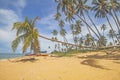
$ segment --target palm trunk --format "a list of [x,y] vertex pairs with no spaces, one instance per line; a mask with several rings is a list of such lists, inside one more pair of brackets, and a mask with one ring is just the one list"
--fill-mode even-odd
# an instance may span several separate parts
[[[92,35],[88,26],[87,24],[86,26],[89,33],[91,37]],[[84,14],[83,13],[83,17],[86,22],[86,20]],[[94,39],[93,42],[95,45]]]
[[114,46],[115,46],[115,41],[113,35],[112,38]]
[[101,37],[101,35],[97,27],[89,15],[88,13],[87,15],[90,20],[97,31],[100,37]]
[[113,10],[114,14],[119,25],[120,28],[120,22],[116,13],[114,9]]
[[91,30],[97,37],[99,40],[100,38],[98,35],[90,26],[84,19],[77,14],[75,15],[80,18]]
[[[81,47],[80,45],[71,44],[73,43],[64,42],[56,40],[55,42],[61,43],[64,44],[69,44],[69,45]],[[53,39],[45,37],[41,35],[38,36],[47,40],[53,41]],[[91,47],[83,46],[82,47],[85,48],[89,48]]]
[[[106,18],[112,31],[114,32],[114,30],[106,14]],[[115,36],[118,42],[120,43],[120,42],[116,34],[114,33]]]
[[118,22],[116,20],[113,14],[111,12],[111,15],[113,18],[115,22],[118,29],[119,32],[120,30],[119,26],[120,26]]
[[[68,44],[68,42],[65,36],[63,36],[64,42],[67,42]],[[68,50],[68,46],[69,45],[65,44],[67,50]]]

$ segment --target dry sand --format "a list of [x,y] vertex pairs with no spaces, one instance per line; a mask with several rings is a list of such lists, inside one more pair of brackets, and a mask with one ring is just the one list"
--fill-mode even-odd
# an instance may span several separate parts
[[0,80],[120,80],[120,56],[119,51],[117,54],[107,55],[103,53],[98,52],[94,52],[94,53],[81,54],[73,57],[41,57],[41,56],[33,58],[25,57],[21,59],[12,59],[8,61],[9,60],[0,61]]

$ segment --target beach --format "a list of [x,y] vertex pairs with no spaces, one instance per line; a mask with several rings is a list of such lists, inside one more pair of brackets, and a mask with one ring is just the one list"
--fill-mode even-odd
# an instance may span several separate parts
[[120,80],[120,53],[118,52],[113,54],[109,54],[109,55],[103,52],[93,52],[89,53],[85,53],[81,54],[81,53],[71,57],[66,57],[42,56],[26,56],[21,58],[17,58],[8,60],[0,60],[0,80]]

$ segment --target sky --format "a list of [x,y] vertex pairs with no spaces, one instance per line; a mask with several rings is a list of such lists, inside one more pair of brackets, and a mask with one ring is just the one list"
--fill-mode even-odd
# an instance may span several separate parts
[[[37,16],[38,16],[42,19],[40,20],[36,23],[36,25],[39,30],[40,34],[44,35],[51,38],[52,36],[51,31],[52,33],[52,30],[56,28],[57,23],[54,19],[54,15],[56,11],[56,7],[55,9],[56,4],[55,4],[54,0],[0,0],[0,50],[1,54],[3,51],[3,53],[8,52],[12,52],[11,46],[11,42],[15,39],[15,31],[11,31],[11,29],[13,25],[13,23],[20,21],[23,21],[25,17],[30,17],[28,18],[33,19]],[[48,47],[50,44],[54,44],[50,41],[48,41],[40,38],[39,37],[40,41],[41,50],[48,50],[49,53]],[[22,53],[22,45],[20,44],[16,52],[18,53]]]
[[[1,54],[3,51],[3,53],[8,52],[6,53],[10,52],[11,54],[12,50],[11,47],[11,43],[15,38],[15,31],[11,31],[11,29],[13,25],[13,23],[20,21],[23,21],[25,17],[30,17],[28,18],[33,19],[37,16],[39,16],[41,20],[37,21],[36,25],[39,30],[39,32],[40,34],[50,38],[53,36],[51,32],[52,32],[54,28],[55,29],[59,30],[57,21],[54,20],[54,16],[56,12],[56,4],[54,0],[0,0],[0,50]],[[48,50],[46,51],[51,52],[54,48],[53,49],[54,44],[53,42],[45,40],[41,38],[39,38],[40,42],[41,50],[43,51]],[[22,44],[20,44],[16,52],[17,53],[22,53]],[[67,38],[71,43],[72,35],[72,34],[67,34]],[[105,21],[102,20],[98,20],[100,21],[96,21],[98,27],[100,25],[98,24]],[[58,35],[58,39],[62,41],[63,41],[62,37]],[[84,30],[83,34],[87,32],[86,29],[83,28]],[[48,46],[51,46],[51,49],[48,48]],[[93,16],[93,14],[90,15]],[[69,31],[68,31],[69,33],[71,32]],[[68,26],[67,24],[66,26]]]

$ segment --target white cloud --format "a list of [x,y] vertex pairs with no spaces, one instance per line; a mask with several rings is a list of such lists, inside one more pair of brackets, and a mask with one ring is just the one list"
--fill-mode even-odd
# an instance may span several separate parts
[[54,14],[51,14],[45,17],[40,20],[39,24],[46,25],[47,25],[46,29],[49,30],[58,29],[58,25],[57,21],[54,20],[54,15],[56,14],[52,13]]
[[[6,4],[3,5],[6,7],[13,6],[15,10],[9,9],[2,9],[1,7],[0,12],[0,45],[1,43],[0,47],[0,51],[3,52],[7,52],[5,51],[10,52],[12,51],[11,48],[11,43],[15,37],[15,32],[13,31],[11,31],[11,29],[13,25],[13,23],[14,23],[21,20],[22,12],[23,9],[26,5],[26,0],[13,0],[12,2],[8,0],[5,0],[1,2]],[[22,52],[21,49],[21,44],[20,44],[17,51]],[[6,49],[3,49],[4,48]]]
[[0,23],[4,25],[0,25],[0,44],[4,45],[6,48],[6,49],[10,50],[11,43],[12,41],[15,37],[15,32],[13,31],[11,31],[11,29],[13,25],[13,23],[20,20],[18,16],[15,12],[16,11],[5,9],[0,9]]
[[19,20],[19,18],[17,14],[16,15],[15,11],[7,9],[0,9],[0,16],[1,20],[0,18],[0,23],[11,26],[13,23],[14,22],[18,20]]
[[24,8],[26,5],[26,0],[18,0],[16,6],[20,6],[18,7]]

